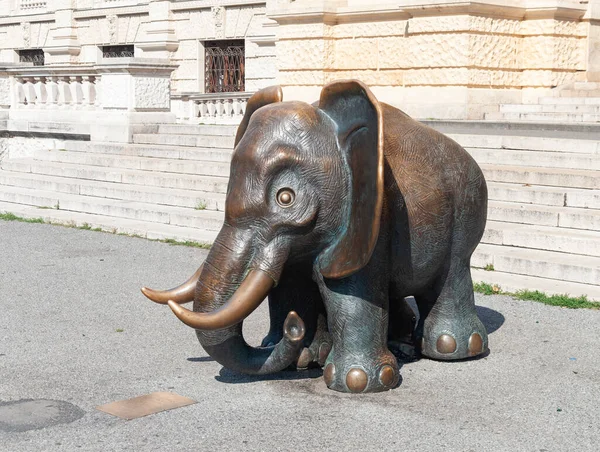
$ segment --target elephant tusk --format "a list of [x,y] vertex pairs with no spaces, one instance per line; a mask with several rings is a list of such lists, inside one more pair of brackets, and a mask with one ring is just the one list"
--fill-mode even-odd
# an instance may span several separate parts
[[169,300],[179,304],[190,302],[194,300],[196,284],[202,272],[204,263],[202,264],[194,274],[185,282],[179,286],[168,290],[156,290],[145,287],[141,287],[141,292],[149,299],[159,304],[167,304]]
[[203,330],[213,330],[226,328],[237,324],[242,321],[259,306],[268,294],[275,282],[267,273],[260,270],[251,270],[244,280],[230,299],[221,307],[211,312],[207,313],[193,312],[179,305],[175,300],[169,300],[168,305],[177,317],[184,323],[193,328]]

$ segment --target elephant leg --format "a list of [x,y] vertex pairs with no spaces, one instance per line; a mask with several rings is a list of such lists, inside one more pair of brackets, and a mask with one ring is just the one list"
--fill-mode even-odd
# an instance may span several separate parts
[[322,279],[318,280],[327,312],[329,328],[333,342],[333,347],[325,363],[324,378],[328,388],[342,392],[377,392],[387,390],[396,386],[399,380],[399,370],[397,360],[387,347],[388,313],[388,282],[382,283],[373,271],[368,270],[367,266],[357,273],[342,280]]
[[470,271],[469,259],[456,259],[451,262],[448,272],[436,286],[440,288],[435,300],[430,294],[416,298],[419,307],[421,319],[420,324],[417,328],[417,333],[421,338],[421,351],[424,356],[441,360],[454,360],[477,356],[487,351],[488,341],[486,329],[478,317],[475,308],[473,286]]
[[289,312],[294,311],[303,319],[306,329],[303,348],[298,359],[297,365],[298,369],[304,369],[309,367],[314,363],[322,366],[331,348],[331,339],[328,332],[325,311],[319,288],[310,277],[298,271],[293,270],[283,274],[278,286],[270,291],[269,298],[270,328],[269,332],[262,342],[261,346],[269,346],[277,343],[281,340],[284,322]]

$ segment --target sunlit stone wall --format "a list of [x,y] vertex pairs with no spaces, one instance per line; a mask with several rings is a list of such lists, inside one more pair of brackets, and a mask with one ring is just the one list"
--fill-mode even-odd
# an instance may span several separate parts
[[588,4],[569,0],[538,1],[469,2],[399,1],[376,4],[365,1],[323,1],[289,2],[283,1],[268,2],[268,16],[278,23],[277,60],[280,80],[287,95],[308,100],[317,98],[320,86],[335,79],[356,78],[368,83],[378,97],[403,109],[412,115],[423,118],[482,118],[484,112],[497,111],[499,103],[533,102],[554,87],[574,81],[585,81],[588,75],[590,34],[595,22],[587,16]]

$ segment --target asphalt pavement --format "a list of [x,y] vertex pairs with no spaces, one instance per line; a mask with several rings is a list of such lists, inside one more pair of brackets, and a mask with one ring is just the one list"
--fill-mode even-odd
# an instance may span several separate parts
[[[598,451],[600,447],[600,311],[563,309],[501,296],[476,295],[479,313],[490,334],[490,354],[481,359],[447,363],[424,359],[401,366],[401,386],[387,393],[360,395],[341,394],[326,389],[321,371],[285,372],[264,378],[234,374],[209,358],[197,342],[194,332],[175,318],[167,307],[155,305],[142,296],[138,287],[169,288],[187,279],[204,259],[207,251],[134,238],[47,225],[0,221],[0,451],[10,451],[291,451],[336,450],[461,451]],[[193,405],[129,421],[95,410],[96,406],[157,391],[171,391],[199,402]],[[263,305],[243,324],[248,342],[257,345],[267,330],[268,312]]]

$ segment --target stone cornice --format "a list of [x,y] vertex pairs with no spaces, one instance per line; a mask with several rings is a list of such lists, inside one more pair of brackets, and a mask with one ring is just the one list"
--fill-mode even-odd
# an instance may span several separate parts
[[238,6],[249,6],[256,5],[265,6],[265,1],[255,0],[191,0],[187,1],[176,1],[171,3],[171,11],[190,10],[206,9],[215,6],[231,7]]
[[15,76],[32,77],[63,76],[95,75],[112,73],[149,74],[169,74],[179,66],[160,59],[128,58],[117,58],[115,59],[106,59],[97,64],[73,65],[62,65],[36,66],[19,63],[13,64],[1,63],[0,68],[0,73],[10,74]]
[[506,0],[484,0],[476,1],[454,0],[407,0],[398,5],[387,4],[375,5],[338,6],[334,3],[326,2],[318,6],[306,6],[288,5],[276,7],[266,12],[269,18],[276,21],[280,24],[293,23],[313,23],[320,22],[332,25],[343,23],[407,19],[415,17],[432,16],[463,15],[463,14],[516,19],[539,19],[550,18],[572,20],[582,20],[588,6],[572,0],[532,0],[528,1]]

